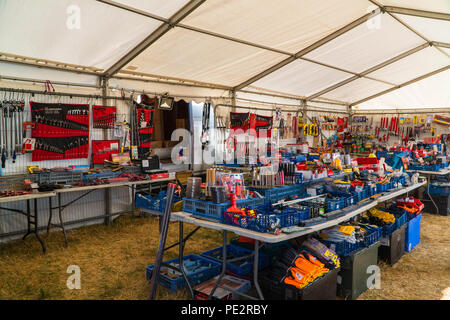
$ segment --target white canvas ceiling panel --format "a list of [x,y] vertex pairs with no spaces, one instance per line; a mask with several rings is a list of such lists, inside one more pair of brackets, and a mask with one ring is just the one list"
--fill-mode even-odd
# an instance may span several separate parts
[[0,52],[85,66],[91,66],[104,69],[110,66],[134,47],[161,24],[161,22],[137,15],[96,1],[66,0],[43,0],[39,1],[29,0],[0,0]]
[[130,68],[137,72],[149,73],[153,74],[231,86],[236,85],[282,60],[286,58],[286,55],[280,54],[195,32],[178,28],[174,28],[133,60],[125,69]]
[[309,96],[343,80],[353,76],[351,74],[334,69],[322,66],[308,61],[301,60],[297,60],[270,74],[252,84],[252,85],[266,89],[278,91],[301,96]]
[[393,86],[380,82],[364,78],[360,78],[356,80],[348,83],[336,89],[326,93],[322,96],[325,98],[346,102],[352,103],[370,96],[388,89]]
[[450,21],[413,16],[407,15],[397,14],[393,14],[397,17],[402,21],[411,27],[426,38],[431,41],[435,41],[447,43],[450,43]]
[[408,81],[446,66],[450,64],[450,59],[437,50],[436,48],[428,47],[386,66],[367,75],[369,76],[378,79],[391,82],[396,84],[400,84]]
[[127,6],[147,12],[164,18],[169,18],[190,1],[188,0],[129,0],[115,0],[115,2],[123,4]]
[[290,0],[281,0],[277,1],[269,0],[208,0],[186,18],[182,23],[251,42],[295,53],[351,22],[366,14],[368,9],[371,5],[370,1],[360,0],[329,0],[325,1],[309,0],[298,1]]
[[432,107],[437,108],[450,106],[450,92],[449,88],[450,78],[450,69],[399,89],[367,101],[358,106],[361,109],[372,109],[389,107],[400,108],[417,108]]
[[429,11],[435,12],[450,13],[450,1],[446,0],[379,0],[378,2],[382,5],[386,6],[390,6],[406,8]]
[[407,29],[403,25],[387,14],[379,14],[366,22],[338,37],[306,55],[305,57],[355,72],[361,72],[419,45],[425,41]]

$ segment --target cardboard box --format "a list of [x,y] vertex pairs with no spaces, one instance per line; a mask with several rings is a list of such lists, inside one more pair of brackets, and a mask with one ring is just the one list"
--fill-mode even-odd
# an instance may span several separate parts
[[[240,296],[229,290],[233,290],[241,293],[245,293],[249,291],[251,287],[250,281],[242,279],[228,275],[225,275],[221,281],[219,286],[214,293],[213,299],[226,300],[230,300],[238,298]],[[217,280],[218,276],[213,278],[194,287],[195,300],[206,300],[214,287]]]
[[174,141],[166,140],[168,141],[164,141],[163,146],[164,144],[164,148],[171,148],[175,146],[179,143],[181,142],[179,141]]

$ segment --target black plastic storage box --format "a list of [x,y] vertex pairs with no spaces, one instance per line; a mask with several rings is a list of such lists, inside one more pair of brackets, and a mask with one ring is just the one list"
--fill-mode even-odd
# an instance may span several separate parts
[[259,284],[266,300],[336,300],[337,276],[338,276],[339,268],[330,271],[307,286],[302,289],[298,289],[293,286],[282,283],[277,283],[263,274],[259,277]]
[[[439,215],[445,216],[449,216],[450,214],[450,196],[446,195],[431,195],[433,199],[439,210]],[[434,204],[430,201],[428,196],[425,197],[424,206],[425,206],[423,211],[427,213],[436,214],[438,213],[436,208]]]
[[402,225],[399,229],[396,230],[389,236],[380,240],[379,256],[381,260],[388,262],[392,266],[404,255],[405,251],[405,233],[406,225]]
[[379,241],[366,248],[357,251],[345,257],[340,257],[341,261],[341,269],[338,276],[338,280],[337,291],[339,296],[345,299],[354,300],[358,298],[363,293],[368,289],[367,283],[368,277],[374,274],[367,272],[369,266],[373,265],[377,265],[378,257],[378,249],[380,245]]

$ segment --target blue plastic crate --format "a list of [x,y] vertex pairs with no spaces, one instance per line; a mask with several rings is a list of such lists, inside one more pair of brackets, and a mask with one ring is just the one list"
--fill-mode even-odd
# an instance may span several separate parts
[[389,184],[382,184],[378,183],[376,184],[377,192],[377,193],[381,193],[387,191],[388,185]]
[[367,198],[367,192],[364,188],[362,191],[355,190],[354,192],[355,192],[357,196],[358,202],[363,200],[363,199]]
[[339,197],[343,199],[343,207],[347,207],[356,204],[358,201],[358,195],[356,194],[341,192],[330,192],[328,193],[334,197]]
[[437,184],[433,183],[429,185],[429,194],[438,195],[450,195],[450,183],[444,184]]
[[417,245],[420,241],[420,234],[421,222],[422,214],[419,214],[414,218],[410,220],[407,224],[405,236],[405,251],[407,252],[411,252]]
[[364,238],[364,245],[365,247],[369,247],[380,239],[382,235],[382,231],[381,228],[377,228],[377,229],[371,231],[366,234]]
[[[191,254],[183,257],[183,264],[185,268],[186,275],[191,285],[194,286],[210,279],[220,274],[221,270],[221,264],[215,261],[203,257],[198,255]],[[181,274],[176,278],[172,278],[164,274],[160,274],[160,284],[171,291],[174,292],[187,286],[186,282]],[[150,265],[146,267],[146,277],[148,281],[151,277],[152,270],[154,269],[154,265]],[[195,262],[196,266],[199,269],[195,270],[190,268],[188,262]],[[178,258],[164,262],[168,264],[173,263],[178,264],[179,260]]]
[[428,165],[415,164],[411,164],[409,167],[410,170],[415,170],[432,171],[438,171],[441,169],[441,165],[440,164]]
[[[230,262],[226,264],[226,269],[230,271],[234,274],[245,276],[251,275],[253,271],[253,256],[234,262]],[[238,246],[228,244],[226,248],[227,256],[227,260],[250,255],[254,251]],[[218,262],[222,265],[223,247],[219,247],[202,253],[200,255],[205,258]],[[258,266],[258,270],[264,269],[269,266],[270,262],[269,256],[259,251]]]
[[119,177],[121,174],[121,172],[116,172],[110,171],[112,172],[105,172],[89,174],[84,174],[83,177],[83,182],[92,181],[90,180],[99,179],[106,179]]

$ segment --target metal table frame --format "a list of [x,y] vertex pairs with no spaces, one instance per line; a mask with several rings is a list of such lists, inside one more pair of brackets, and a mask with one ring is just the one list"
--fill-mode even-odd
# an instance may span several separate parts
[[[0,198],[0,203],[6,203],[20,201],[26,201],[26,211],[16,209],[0,207],[0,210],[10,211],[25,215],[27,218],[27,231],[22,239],[25,240],[29,235],[34,234],[40,243],[44,254],[46,251],[46,247],[44,242],[39,235],[39,223],[38,214],[39,212],[38,207],[38,203],[37,199],[44,198],[48,198],[51,203],[52,197],[56,196],[56,192],[41,192],[39,193],[32,193],[24,195],[18,196],[6,197]],[[33,210],[32,212],[30,202],[32,199],[34,203]],[[49,209],[51,213],[51,205]]]
[[427,184],[425,188],[425,192],[426,192],[430,200],[424,199],[421,200],[424,201],[428,201],[432,202],[436,209],[437,214],[439,214],[439,208],[436,204],[431,195],[429,192],[429,188],[431,181],[431,177],[434,176],[438,176],[438,175],[442,176],[450,174],[450,168],[446,168],[438,171],[434,171],[414,170],[406,170],[409,172],[416,172],[423,175],[427,180]]
[[[289,234],[284,234],[276,235],[257,232],[238,227],[196,218],[191,213],[181,212],[173,212],[171,215],[171,221],[179,221],[179,241],[163,250],[167,250],[177,245],[180,245],[179,256],[179,266],[176,270],[182,274],[186,282],[192,298],[194,299],[193,289],[184,271],[182,261],[184,248],[187,240],[201,227],[224,232],[223,234],[222,269],[214,287],[209,296],[209,300],[213,297],[215,290],[220,286],[220,282],[225,274],[227,262],[245,259],[249,257],[253,256],[253,283],[259,298],[263,301],[264,297],[259,285],[258,278],[259,255],[260,243],[276,243],[295,238],[315,232],[332,226],[348,220],[376,206],[381,203],[405,194],[426,184],[423,181],[414,185],[385,193],[376,199],[372,200],[364,200],[358,204],[344,209],[345,215],[327,222],[309,227],[306,227],[299,231]],[[227,259],[226,248],[228,231],[233,232],[238,235],[244,236],[255,240],[254,251],[249,255],[230,260]],[[191,233],[184,237],[183,232],[183,223],[188,223],[198,226]],[[234,291],[232,292],[250,299],[258,299],[247,295]],[[161,215],[161,213],[146,209],[141,209],[152,214]],[[172,266],[163,264],[168,267],[174,269]]]

